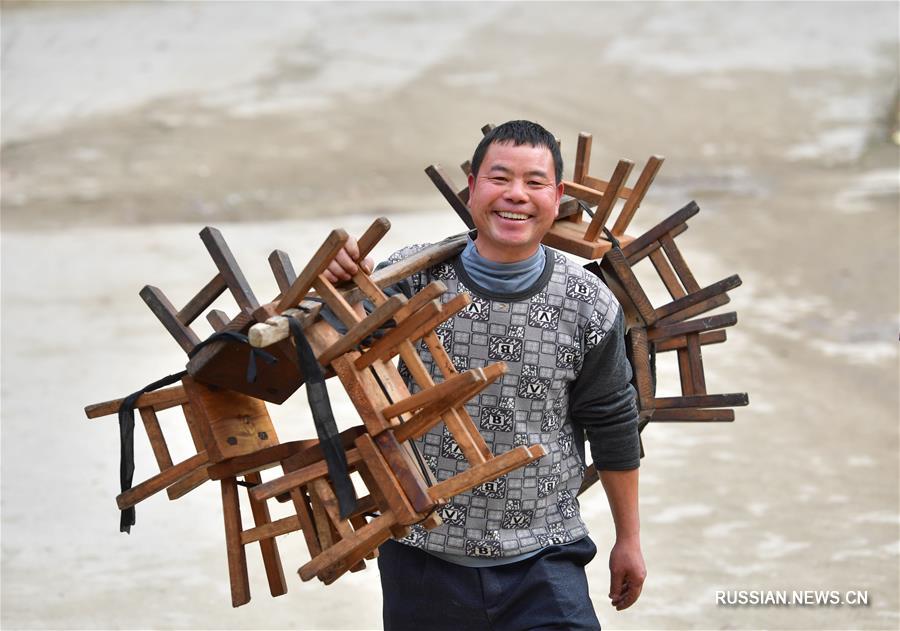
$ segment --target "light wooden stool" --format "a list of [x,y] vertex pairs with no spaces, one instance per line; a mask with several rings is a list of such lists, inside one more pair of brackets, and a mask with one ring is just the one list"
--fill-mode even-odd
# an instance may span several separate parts
[[[289,457],[316,445],[316,440],[280,443],[264,402],[240,393],[206,386],[185,375],[182,385],[144,394],[134,404],[141,416],[160,472],[117,496],[116,501],[120,511],[129,508],[165,489],[170,499],[177,499],[207,480],[219,480],[221,485],[227,554],[233,607],[243,605],[251,599],[245,549],[248,543],[259,542],[271,594],[277,596],[286,593],[287,588],[275,537],[301,528],[302,522],[295,516],[272,522],[267,505],[249,494],[255,528],[243,529],[237,489],[238,485],[253,486],[262,483],[259,471],[277,466]],[[157,412],[180,405],[197,453],[174,465],[168,445],[157,416]],[[86,406],[85,411],[88,418],[97,418],[117,413],[123,399]]]
[[[141,395],[134,407],[138,410],[159,469],[158,474],[124,492],[117,497],[117,503],[120,509],[128,508],[165,489],[170,500],[178,499],[209,479],[206,469],[209,462],[202,437],[192,415],[188,398],[183,386],[179,386],[159,390]],[[178,406],[182,407],[183,417],[190,432],[196,453],[177,464],[173,463],[168,444],[157,416],[158,412]],[[117,414],[124,399],[119,399],[85,406],[85,414],[89,420]]]

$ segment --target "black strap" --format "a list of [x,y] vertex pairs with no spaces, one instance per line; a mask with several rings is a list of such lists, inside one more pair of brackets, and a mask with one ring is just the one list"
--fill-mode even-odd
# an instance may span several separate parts
[[[324,301],[324,300],[318,297],[310,297],[303,299],[306,301],[322,304],[317,315],[324,320],[342,336],[346,334],[349,330],[349,329],[328,306]],[[309,309],[301,307],[305,311],[309,312]]]
[[326,386],[324,372],[303,332],[300,322],[292,317],[288,317],[289,326],[296,347],[298,363],[304,378],[308,399],[320,445],[339,505],[341,519],[346,519],[355,511],[357,499],[354,488],[349,476],[345,452],[342,446],[330,403]]
[[[134,406],[141,395],[178,382],[187,372],[183,371],[178,373],[169,375],[148,385],[126,397],[121,404],[118,411],[118,417],[120,429],[120,483],[121,493],[132,488],[134,469]],[[121,511],[120,520],[120,532],[130,533],[131,526],[135,524],[135,508],[131,507]]]
[[262,359],[269,365],[277,364],[277,358],[264,350],[250,346],[248,336],[232,331],[222,331],[213,334],[205,340],[196,345],[188,354],[188,358],[192,358],[202,349],[212,343],[220,341],[228,341],[242,343],[248,345],[250,349],[246,374],[247,383],[255,383],[257,376],[257,360]]
[[621,248],[620,243],[616,237],[611,233],[611,231],[604,226],[603,231],[605,235],[612,245],[613,248],[621,252]]
[[[616,250],[621,250],[620,243],[616,237],[612,234],[610,230],[603,226],[602,229],[604,234]],[[584,211],[593,219],[594,213],[585,201],[578,199],[577,202],[580,207]]]
[[430,487],[432,486],[431,482],[432,476],[437,472],[431,472],[427,465],[424,461],[418,448],[414,441],[409,441],[408,443],[410,450],[413,454],[424,480],[426,481],[426,486]]
[[582,200],[578,199],[576,201],[582,210],[584,211],[592,218],[594,217],[594,213],[591,209],[589,205]]
[[[322,304],[317,315],[325,321],[341,335],[345,335],[349,331],[349,327],[342,321],[337,316],[325,302],[320,297],[308,297],[303,300]],[[385,335],[389,329],[396,327],[396,322],[392,319],[387,321],[360,342],[357,347],[364,346],[371,346],[375,340],[379,339]],[[367,316],[371,314],[376,308],[373,302],[367,299],[362,299],[361,303]],[[300,309],[309,313],[309,308],[305,308],[301,306]],[[398,292],[391,292],[385,291],[386,295],[391,295]]]

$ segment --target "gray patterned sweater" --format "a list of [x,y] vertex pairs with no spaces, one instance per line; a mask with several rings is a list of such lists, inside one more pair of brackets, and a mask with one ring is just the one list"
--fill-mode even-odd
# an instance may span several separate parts
[[[531,553],[547,546],[575,541],[587,534],[576,497],[585,469],[584,441],[590,441],[592,458],[600,470],[625,470],[639,467],[637,413],[630,366],[625,355],[622,310],[610,291],[598,278],[558,252],[548,248],[544,270],[533,286],[515,294],[497,294],[477,285],[466,273],[459,256],[415,274],[396,286],[409,297],[434,280],[441,280],[449,288],[442,298],[445,303],[461,292],[470,293],[472,304],[435,330],[459,372],[499,361],[507,362],[508,372],[465,405],[494,454],[501,454],[519,445],[542,444],[548,455],[533,463],[455,497],[439,511],[444,524],[429,532],[418,526],[400,542],[444,555],[498,559]],[[460,449],[442,423],[416,442],[423,458],[440,482],[468,468]],[[419,353],[436,383],[443,379],[426,347],[420,342]],[[405,247],[386,261],[394,264],[426,245]],[[413,392],[418,390],[401,363],[400,370]]]

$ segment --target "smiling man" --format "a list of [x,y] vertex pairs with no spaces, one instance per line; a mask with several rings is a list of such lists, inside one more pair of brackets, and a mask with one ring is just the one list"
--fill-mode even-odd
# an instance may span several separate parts
[[[589,442],[615,522],[616,540],[610,555],[610,602],[617,610],[631,606],[639,596],[646,573],[640,545],[638,509],[639,447],[635,398],[625,352],[622,310],[605,284],[567,257],[540,244],[558,214],[562,191],[562,161],[555,137],[537,123],[511,120],[488,132],[475,150],[469,179],[469,208],[478,232],[459,256],[416,274],[397,286],[409,297],[436,279],[448,286],[447,300],[462,292],[470,293],[472,303],[437,330],[458,371],[505,360],[509,372],[466,405],[487,443],[497,455],[521,444],[541,443],[548,454],[538,461],[452,499],[440,512],[444,525],[430,531],[415,526],[408,537],[382,545],[379,557],[386,629],[600,629],[589,594],[584,567],[597,554],[581,516],[577,492],[583,479],[585,438]],[[438,425],[416,444],[439,481],[464,470],[467,465],[451,436]],[[358,250],[352,241],[327,272],[337,282],[356,272]],[[418,244],[391,255],[389,262],[397,262],[424,246]],[[423,363],[436,375],[430,354],[422,352]]]
[[472,162],[472,171],[468,179],[470,193],[469,202],[470,213],[477,228],[477,236],[474,243],[479,255],[487,260],[502,263],[513,263],[531,258],[541,248],[540,241],[552,225],[558,213],[563,187],[553,155],[548,147],[517,143],[513,142],[491,142],[479,145]]

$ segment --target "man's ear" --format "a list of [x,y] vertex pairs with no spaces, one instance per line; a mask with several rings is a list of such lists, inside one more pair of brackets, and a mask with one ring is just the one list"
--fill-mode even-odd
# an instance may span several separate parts
[[475,176],[470,172],[467,177],[467,180],[469,195],[470,200],[474,191],[475,183]]

